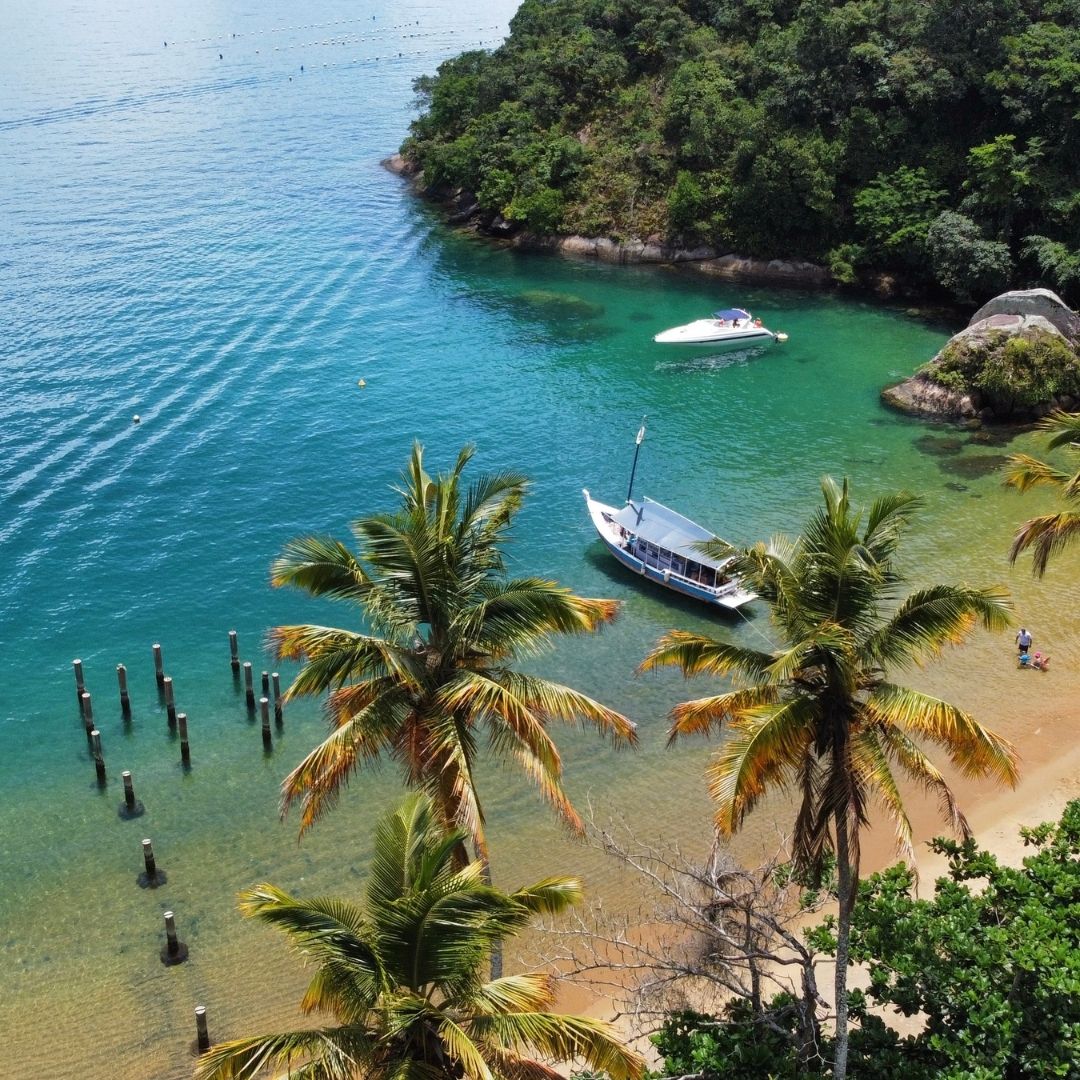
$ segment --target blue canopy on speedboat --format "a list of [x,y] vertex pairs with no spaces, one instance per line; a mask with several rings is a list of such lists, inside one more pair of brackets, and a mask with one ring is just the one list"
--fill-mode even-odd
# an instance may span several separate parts
[[713,317],[717,319],[730,320],[750,319],[750,313],[742,309],[733,309],[720,310],[713,313]]

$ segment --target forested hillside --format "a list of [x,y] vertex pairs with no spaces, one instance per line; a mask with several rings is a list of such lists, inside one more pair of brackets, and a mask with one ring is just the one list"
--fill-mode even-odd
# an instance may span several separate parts
[[474,191],[481,208],[535,232],[646,238],[711,246],[758,257],[800,257],[826,263],[840,282],[868,281],[886,272],[918,287],[943,288],[959,299],[982,299],[1009,284],[1039,282],[1080,300],[1080,0],[524,0],[501,48],[462,54],[415,84],[423,110],[402,150],[430,184]]

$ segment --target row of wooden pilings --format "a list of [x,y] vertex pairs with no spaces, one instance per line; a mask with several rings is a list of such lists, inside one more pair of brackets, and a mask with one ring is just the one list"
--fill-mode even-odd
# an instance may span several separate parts
[[[165,673],[161,644],[153,643],[152,648],[155,675],[160,697],[165,706],[169,729],[179,734],[182,767],[186,770],[192,768],[187,714],[176,710],[173,679]],[[73,665],[78,703],[100,787],[107,787],[107,776],[100,733],[94,720],[92,698],[87,688],[81,659],[74,659]],[[279,673],[263,671],[261,675],[261,695],[258,700],[264,751],[269,752],[274,745],[270,723],[270,696],[272,687],[275,724],[280,731],[284,720],[284,705]],[[238,680],[242,670],[246,705],[250,717],[255,715],[256,709],[252,663],[248,661],[240,662],[237,631],[229,630],[230,663],[234,679]],[[162,963],[170,967],[184,962],[189,956],[188,945],[179,939],[174,911],[165,911],[165,942],[160,954]],[[137,876],[139,887],[154,889],[167,882],[167,874],[156,862],[151,838],[143,838],[142,845],[144,871]],[[121,819],[135,819],[145,812],[145,805],[136,798],[131,771],[125,770],[121,773],[125,801],[118,807]],[[132,714],[126,667],[121,663],[116,666],[121,713],[124,721],[129,723]],[[201,1053],[210,1047],[205,1005],[197,1005],[195,1010],[197,1050]]]

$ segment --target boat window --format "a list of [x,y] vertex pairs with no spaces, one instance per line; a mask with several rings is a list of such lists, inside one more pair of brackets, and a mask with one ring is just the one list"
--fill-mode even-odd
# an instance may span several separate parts
[[672,556],[671,564],[673,572],[685,576],[687,565],[687,561],[684,557],[676,555]]

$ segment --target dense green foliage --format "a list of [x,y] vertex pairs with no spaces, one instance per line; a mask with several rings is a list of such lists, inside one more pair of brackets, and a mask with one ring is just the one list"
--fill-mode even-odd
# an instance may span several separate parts
[[[852,995],[853,1012],[860,1024],[851,1034],[851,1072],[864,1080],[990,1080],[1080,1076],[1080,800],[1067,806],[1060,823],[1021,831],[1033,851],[1018,869],[1004,866],[973,842],[934,841],[933,849],[948,856],[949,874],[938,881],[933,899],[916,899],[913,872],[902,863],[863,882],[851,929],[852,959],[868,966],[869,987]],[[756,1016],[743,1002],[728,1008],[720,1018],[684,1012],[674,1013],[654,1040],[664,1058],[664,1075],[698,1074],[710,1080],[827,1077],[832,1044],[827,1037],[809,1047],[800,1039],[789,1001],[778,996]],[[866,1010],[872,1006],[885,1016],[925,1017],[903,1037]],[[810,933],[818,946],[835,947],[834,928],[828,924]]]
[[402,150],[434,185],[472,190],[485,211],[519,221],[533,231],[636,237],[656,236],[767,257],[801,256],[828,263],[841,280],[856,281],[886,271],[920,286],[941,286],[960,298],[982,299],[1002,285],[1036,280],[1076,297],[1080,291],[1080,197],[1075,168],[1080,152],[1080,0],[848,0],[524,0],[502,47],[462,54],[415,84],[423,110]]
[[984,337],[963,337],[949,344],[935,362],[924,367],[923,371],[939,384],[963,392],[977,390],[985,402],[1007,414],[1018,408],[1029,407],[1059,395],[1080,396],[1080,363],[1076,353],[1062,337],[1046,332],[1035,332],[1023,337],[997,332]]

